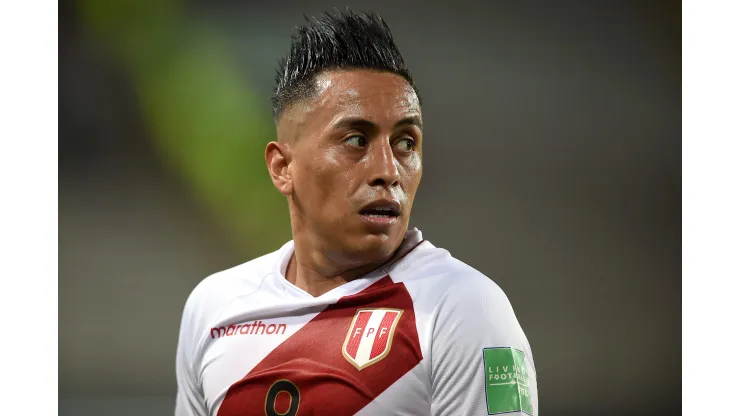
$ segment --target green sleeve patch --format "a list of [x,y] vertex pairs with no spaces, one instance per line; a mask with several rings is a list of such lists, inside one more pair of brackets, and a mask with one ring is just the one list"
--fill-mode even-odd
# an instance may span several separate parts
[[528,370],[523,352],[509,347],[501,348],[483,348],[483,357],[485,372],[485,387],[488,415],[516,412],[521,412],[532,415],[533,413],[530,394]]

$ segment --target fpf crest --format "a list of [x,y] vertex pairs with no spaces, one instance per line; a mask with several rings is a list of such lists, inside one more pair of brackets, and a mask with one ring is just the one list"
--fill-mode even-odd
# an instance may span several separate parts
[[401,317],[403,311],[399,309],[375,308],[373,309],[360,309],[356,312],[342,348],[343,357],[359,370],[363,369],[385,358],[390,352],[396,327]]

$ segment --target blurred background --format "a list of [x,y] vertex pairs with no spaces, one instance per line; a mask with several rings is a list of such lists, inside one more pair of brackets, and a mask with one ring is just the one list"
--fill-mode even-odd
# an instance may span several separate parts
[[[681,3],[664,1],[584,1],[474,2],[469,0],[408,2],[377,0],[345,3],[357,10],[379,12],[388,23],[424,97],[425,140],[424,175],[412,220],[426,238],[494,279],[506,292],[531,343],[537,367],[541,415],[676,414],[680,411],[681,107]],[[279,248],[290,236],[286,202],[270,184],[263,158],[264,145],[274,138],[269,102],[277,59],[287,52],[293,28],[308,16],[345,4],[316,0],[246,1],[88,0],[60,2],[59,65],[59,406],[61,415],[172,415],[175,395],[174,357],[181,312],[189,292],[203,277]]]

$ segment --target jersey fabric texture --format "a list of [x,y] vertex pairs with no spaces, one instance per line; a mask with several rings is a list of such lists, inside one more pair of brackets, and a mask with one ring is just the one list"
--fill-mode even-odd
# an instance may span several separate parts
[[382,267],[365,276],[342,285],[316,298],[288,282],[283,276],[294,249],[292,240],[279,250],[204,279],[190,294],[183,312],[176,357],[177,394],[175,416],[299,415],[495,415],[538,415],[536,375],[529,343],[505,294],[492,280],[424,239],[418,229],[409,230],[396,255]]

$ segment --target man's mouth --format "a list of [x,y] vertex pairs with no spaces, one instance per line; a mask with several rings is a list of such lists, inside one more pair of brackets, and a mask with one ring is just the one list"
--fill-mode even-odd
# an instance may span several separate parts
[[360,212],[361,215],[373,218],[397,218],[400,214],[400,203],[393,200],[378,200],[366,205]]

